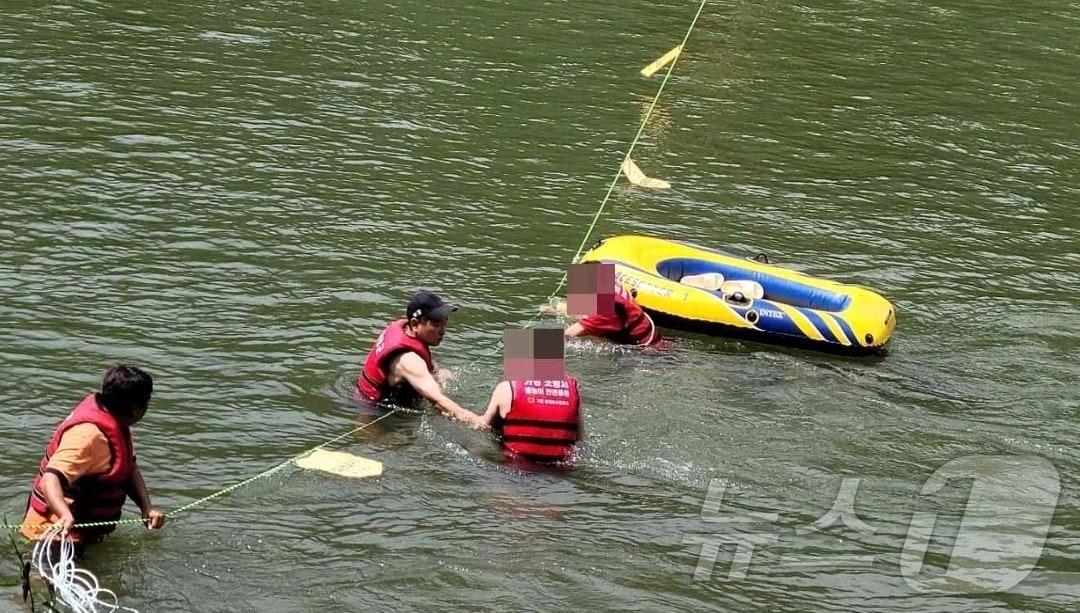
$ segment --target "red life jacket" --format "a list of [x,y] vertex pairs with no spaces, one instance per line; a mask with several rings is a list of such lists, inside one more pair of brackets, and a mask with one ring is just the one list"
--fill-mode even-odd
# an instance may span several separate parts
[[391,322],[383,331],[376,340],[366,359],[357,383],[357,391],[360,396],[372,402],[378,402],[384,400],[402,404],[408,404],[416,399],[417,394],[407,382],[394,386],[389,385],[388,363],[395,357],[405,351],[413,351],[423,358],[430,373],[435,370],[429,346],[419,339],[408,336],[405,331],[406,320],[402,318]]
[[651,319],[639,305],[628,291],[616,284],[615,299],[615,310],[622,323],[621,331],[610,338],[615,342],[623,344],[652,345],[658,343],[661,339],[660,335]]
[[504,447],[510,452],[534,460],[546,462],[557,462],[571,459],[574,443],[579,440],[579,418],[580,400],[576,380],[568,375],[565,379],[536,381],[511,380],[512,401],[510,410],[502,421],[501,433]]
[[[50,459],[58,447],[65,432],[73,426],[88,423],[95,425],[107,439],[111,453],[110,469],[105,474],[85,476],[70,484],[64,478],[60,479],[65,497],[73,500],[70,508],[77,524],[106,521],[114,521],[120,518],[130,478],[135,465],[134,449],[130,428],[120,425],[116,418],[99,405],[93,393],[84,398],[58,426],[46,449],[38,470],[29,499],[29,505],[42,516],[48,517],[51,511],[41,488],[41,481],[46,471]],[[114,530],[116,526],[104,526],[91,529],[102,536]]]

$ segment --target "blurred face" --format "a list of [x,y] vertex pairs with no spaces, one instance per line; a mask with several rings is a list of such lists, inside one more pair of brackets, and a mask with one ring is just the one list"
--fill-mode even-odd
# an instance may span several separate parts
[[542,380],[563,379],[565,375],[564,356],[565,352],[565,337],[562,328],[535,328],[531,329],[509,329],[504,331],[504,380]]
[[568,288],[567,313],[573,316],[586,316],[595,314],[610,315],[615,313],[615,301],[614,288],[616,287],[615,266],[611,263],[588,262],[579,264],[571,264],[568,268]]
[[440,344],[446,332],[447,324],[447,320],[438,321],[425,318],[417,320],[412,320],[412,326],[417,338],[430,346],[436,346]]

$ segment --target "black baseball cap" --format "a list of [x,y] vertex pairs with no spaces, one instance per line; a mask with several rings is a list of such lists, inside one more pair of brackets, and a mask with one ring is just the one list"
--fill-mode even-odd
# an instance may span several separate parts
[[445,302],[435,293],[427,291],[420,291],[413,296],[406,308],[406,319],[418,318],[422,316],[432,320],[441,321],[445,321],[451,312],[457,311],[458,307]]

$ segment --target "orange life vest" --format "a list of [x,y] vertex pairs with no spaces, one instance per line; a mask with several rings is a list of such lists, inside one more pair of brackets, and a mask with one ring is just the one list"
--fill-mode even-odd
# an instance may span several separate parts
[[[58,426],[46,449],[33,483],[33,488],[29,497],[29,505],[42,516],[49,516],[52,512],[41,488],[41,482],[51,457],[57,449],[65,432],[76,425],[91,423],[99,429],[108,441],[111,453],[109,469],[105,474],[84,476],[73,483],[67,483],[66,478],[58,473],[65,497],[74,501],[70,506],[76,524],[116,520],[120,518],[135,460],[132,436],[129,428],[120,424],[115,417],[98,404],[95,393],[84,398]],[[113,531],[115,526],[94,527],[92,531],[101,536]]]

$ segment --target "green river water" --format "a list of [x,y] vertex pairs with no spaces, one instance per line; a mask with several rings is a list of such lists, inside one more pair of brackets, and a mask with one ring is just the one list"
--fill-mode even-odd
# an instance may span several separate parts
[[[581,380],[587,435],[575,471],[532,474],[501,464],[494,440],[430,413],[397,415],[333,447],[384,462],[383,476],[357,481],[291,468],[175,518],[159,533],[123,526],[83,562],[129,606],[145,611],[629,610],[638,611],[1075,611],[1080,605],[1080,362],[1080,120],[1080,3],[1067,1],[998,3],[811,0],[800,2],[709,2],[633,155],[645,172],[672,182],[670,192],[617,186],[591,238],[636,233],[685,240],[875,289],[895,303],[899,321],[886,358],[854,359],[675,332],[671,356],[645,356],[575,341],[568,349],[568,368]],[[155,376],[155,400],[137,432],[139,462],[158,506],[167,511],[235,483],[356,425],[348,393],[373,337],[418,288],[432,288],[461,306],[435,357],[460,375],[449,393],[478,412],[501,375],[501,331],[531,318],[581,241],[662,77],[642,78],[637,70],[682,40],[696,2],[293,2],[46,2],[5,0],[0,8],[0,497],[9,524],[20,520],[32,472],[53,427],[114,361],[140,364]],[[1017,555],[1004,564],[1025,574],[1005,590],[963,578],[992,563],[995,549],[1019,542],[1040,490],[1053,490],[1052,519],[1029,565]],[[923,490],[934,471],[971,459],[1047,470],[997,470],[994,480],[953,479],[938,490]],[[915,514],[940,515],[921,570],[903,559]],[[0,611],[17,610],[18,565],[6,537],[0,547]],[[999,516],[1001,526],[977,534],[960,525],[970,495],[970,511]],[[855,483],[851,514],[827,528],[822,519]],[[962,557],[951,549],[975,533],[976,546]],[[758,542],[743,566],[737,545]]]

